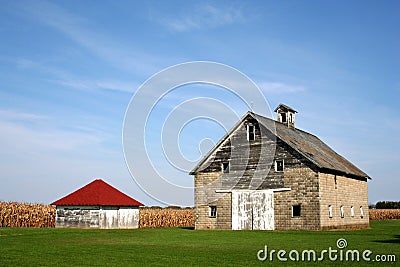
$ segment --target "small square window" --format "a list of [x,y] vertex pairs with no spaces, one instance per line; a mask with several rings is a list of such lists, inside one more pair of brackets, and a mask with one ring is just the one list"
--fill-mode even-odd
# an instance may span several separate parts
[[292,208],[292,217],[300,217],[301,215],[301,205],[293,205]]
[[341,218],[344,218],[345,217],[344,212],[344,207],[342,206],[340,206],[340,210]]
[[252,125],[247,125],[247,137],[248,141],[252,141],[255,140],[255,127]]
[[329,204],[328,209],[329,218],[332,218],[333,217],[332,206],[330,205]]
[[209,216],[215,218],[217,215],[217,207],[215,206],[209,206],[209,210],[210,212]]
[[228,162],[223,162],[222,165],[222,169],[223,173],[229,173],[230,171],[230,163]]
[[275,163],[275,171],[280,172],[284,171],[284,161],[282,160],[276,160]]

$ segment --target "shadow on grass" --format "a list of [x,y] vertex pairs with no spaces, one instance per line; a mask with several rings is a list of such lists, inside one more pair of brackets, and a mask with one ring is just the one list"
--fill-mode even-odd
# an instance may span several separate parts
[[394,235],[394,237],[393,235],[394,239],[382,240],[375,240],[374,242],[384,243],[399,244],[400,244],[400,235]]
[[187,230],[194,230],[195,228],[196,227],[192,227],[188,226],[190,227],[179,227],[180,229]]

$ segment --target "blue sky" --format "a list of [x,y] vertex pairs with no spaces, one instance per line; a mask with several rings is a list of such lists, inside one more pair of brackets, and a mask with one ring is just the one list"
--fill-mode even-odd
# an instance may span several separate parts
[[[136,89],[154,74],[169,66],[190,61],[215,61],[234,67],[257,83],[272,109],[282,102],[298,110],[296,126],[316,135],[372,177],[369,186],[370,203],[380,200],[398,200],[399,176],[395,167],[400,159],[398,138],[400,134],[399,106],[400,82],[400,2],[394,1],[112,1],[3,1],[0,11],[0,159],[0,200],[50,203],[96,178],[102,178],[147,205],[158,205],[157,201],[146,195],[131,179],[125,163],[122,148],[122,126],[126,109]],[[165,98],[153,115],[153,124],[161,123],[173,106],[193,97],[208,97],[219,100],[235,110],[239,117],[246,112],[246,106],[219,88],[197,85],[178,89]],[[223,135],[225,130],[215,123],[196,123],[182,131],[179,142],[183,154],[194,161]],[[189,205],[193,199],[176,196],[176,204]],[[193,178],[181,171],[181,178],[191,182]],[[156,154],[158,150],[149,144],[150,153]],[[165,166],[165,174],[176,175]],[[209,106],[209,112],[217,111]]]

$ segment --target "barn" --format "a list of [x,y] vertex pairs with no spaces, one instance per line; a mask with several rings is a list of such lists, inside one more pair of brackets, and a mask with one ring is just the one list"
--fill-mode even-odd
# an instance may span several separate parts
[[138,228],[139,224],[139,206],[143,206],[143,204],[132,198],[100,179],[96,179],[83,187],[56,201],[50,204],[56,206],[56,227],[65,228],[89,228],[112,229],[127,229]]
[[295,127],[295,116],[297,111],[287,105],[281,104],[274,110],[277,114],[277,121],[251,112],[246,113],[193,169],[189,174],[194,175],[195,193],[195,229],[219,229],[304,230],[345,229],[369,228],[368,199],[368,181],[370,177],[315,136]]

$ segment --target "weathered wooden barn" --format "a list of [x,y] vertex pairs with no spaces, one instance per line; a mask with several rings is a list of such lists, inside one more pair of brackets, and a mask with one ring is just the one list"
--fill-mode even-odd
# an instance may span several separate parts
[[281,103],[275,110],[277,114],[277,121],[251,112],[246,113],[233,127],[194,168],[189,174],[194,175],[195,191],[195,229],[260,229],[264,230],[285,229],[312,230],[369,228],[368,199],[368,186],[367,181],[370,177],[332,149],[317,137],[295,127],[295,110]]
[[143,206],[143,204],[123,193],[100,179],[97,179],[72,193],[50,204],[56,206],[56,227],[65,228],[90,228],[113,229],[125,229],[138,228],[139,224],[139,206]]

